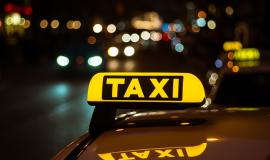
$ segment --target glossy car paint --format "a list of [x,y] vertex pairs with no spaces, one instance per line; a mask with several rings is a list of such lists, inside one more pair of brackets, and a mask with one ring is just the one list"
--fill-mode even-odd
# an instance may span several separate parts
[[[244,159],[261,160],[270,159],[270,109],[266,108],[213,108],[205,110],[199,109],[193,109],[174,111],[154,111],[138,113],[118,119],[117,124],[114,129],[105,132],[87,146],[84,152],[79,156],[79,160],[99,159],[114,160],[153,159],[217,159],[221,160],[236,159]],[[59,157],[55,159],[63,159],[65,156]]]

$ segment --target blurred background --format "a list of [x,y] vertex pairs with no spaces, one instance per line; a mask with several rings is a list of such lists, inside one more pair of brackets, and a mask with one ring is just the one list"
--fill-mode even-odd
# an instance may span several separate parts
[[[205,86],[207,95],[215,84],[221,69],[225,67],[233,72],[238,72],[240,66],[232,63],[232,51],[244,48],[253,48],[247,52],[256,55],[253,51],[267,55],[270,46],[268,40],[270,36],[268,11],[270,2],[266,0],[253,1],[249,0],[202,0],[198,1],[192,0],[96,0],[58,1],[48,0],[44,1],[18,0],[0,0],[0,97],[1,151],[1,159],[49,159],[73,139],[87,132],[93,109],[86,102],[87,83],[94,73],[102,71],[152,71],[175,72],[190,72],[198,76]],[[245,63],[244,66],[252,67],[258,63]]]

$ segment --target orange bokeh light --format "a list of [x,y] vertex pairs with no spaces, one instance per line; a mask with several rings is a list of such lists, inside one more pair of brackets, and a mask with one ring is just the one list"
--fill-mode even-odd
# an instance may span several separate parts
[[229,52],[227,56],[229,60],[233,60],[234,58],[234,53],[233,52]]
[[227,63],[227,67],[230,68],[234,67],[233,66],[233,62],[232,61],[228,61]]
[[201,10],[201,11],[198,12],[198,17],[201,18],[206,18],[207,16],[206,12]]
[[232,71],[236,73],[239,72],[239,66],[233,66]]
[[88,39],[88,43],[91,44],[95,44],[96,42],[96,38],[93,36],[89,36]]

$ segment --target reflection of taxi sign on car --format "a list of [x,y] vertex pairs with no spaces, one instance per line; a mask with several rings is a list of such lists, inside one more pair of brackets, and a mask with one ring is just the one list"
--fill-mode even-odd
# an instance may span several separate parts
[[130,104],[135,103],[137,107],[141,106],[137,104],[147,104],[151,103],[151,107],[154,104],[162,105],[167,104],[181,105],[186,104],[199,104],[203,103],[205,96],[204,90],[203,86],[198,78],[191,74],[187,73],[127,73],[115,73],[98,73],[91,79],[88,90],[88,100],[89,104],[119,104],[128,103]]
[[[184,150],[186,153],[188,158],[196,157],[200,155],[205,151],[207,144],[208,143],[202,143],[202,144],[195,146],[174,147],[158,148],[144,149],[128,151],[113,152],[109,153],[98,154],[99,157],[103,160],[116,160],[116,157],[120,159],[121,158],[126,160],[137,159],[137,158],[142,159],[155,159],[174,158],[183,158],[185,157]],[[134,157],[129,157],[128,155],[132,155]]]

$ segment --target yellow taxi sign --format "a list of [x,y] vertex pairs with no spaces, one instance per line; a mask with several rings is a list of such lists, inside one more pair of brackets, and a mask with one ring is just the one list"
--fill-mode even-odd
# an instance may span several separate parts
[[231,51],[238,50],[242,49],[242,43],[238,41],[226,41],[225,43],[224,41],[223,48],[225,51]]
[[137,105],[142,103],[146,103],[150,105],[157,104],[164,105],[165,103],[173,105],[182,104],[199,104],[204,102],[205,97],[205,93],[203,85],[197,77],[191,74],[187,73],[175,73],[145,72],[105,72],[103,73],[98,73],[93,76],[89,84],[88,91],[88,97],[87,99],[89,104],[99,104],[103,103],[112,104],[126,103],[133,104],[133,103]]
[[254,48],[243,48],[243,49],[236,51],[235,50],[234,56],[234,60],[239,61],[253,60],[257,60],[260,59],[260,53],[258,49]]

